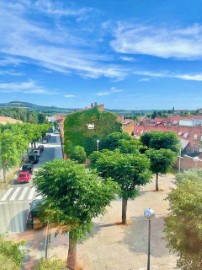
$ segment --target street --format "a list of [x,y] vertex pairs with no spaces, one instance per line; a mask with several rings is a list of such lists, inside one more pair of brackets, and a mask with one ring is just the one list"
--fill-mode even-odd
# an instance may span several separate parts
[[[36,189],[33,185],[32,178],[29,183],[25,184],[15,184],[15,178],[12,184],[6,189],[1,190],[0,197],[0,233],[6,233],[4,232],[13,233],[17,233],[22,232],[26,230],[26,219],[30,203],[33,199],[40,198],[40,195],[37,194]],[[60,139],[58,134],[52,134],[52,135],[48,143],[44,145],[44,150],[41,154],[38,164],[34,164],[34,174],[38,169],[38,168],[46,162],[50,161],[56,158],[62,158]]]

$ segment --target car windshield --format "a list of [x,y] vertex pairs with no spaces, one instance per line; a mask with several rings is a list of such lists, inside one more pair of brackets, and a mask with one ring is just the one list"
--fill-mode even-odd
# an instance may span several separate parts
[[20,174],[20,177],[26,177],[28,175],[26,174]]

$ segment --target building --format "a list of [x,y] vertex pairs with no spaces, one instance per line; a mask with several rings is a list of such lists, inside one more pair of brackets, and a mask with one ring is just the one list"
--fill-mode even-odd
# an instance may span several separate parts
[[135,137],[139,137],[142,133],[154,130],[156,130],[164,132],[172,131],[176,133],[181,142],[182,148],[185,152],[192,153],[198,153],[202,152],[202,116],[199,115],[191,117],[173,116],[169,118],[160,118],[158,117],[154,119],[141,119],[143,120],[139,124],[135,124],[134,131],[134,135]]

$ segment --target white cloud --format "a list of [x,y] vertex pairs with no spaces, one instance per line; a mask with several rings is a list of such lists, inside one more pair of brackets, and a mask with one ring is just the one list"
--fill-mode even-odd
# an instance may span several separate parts
[[[202,73],[194,74],[181,74],[173,73],[166,71],[159,72],[143,71],[136,71],[132,74],[143,76],[153,77],[160,78],[173,78],[185,80],[198,81],[202,81]],[[147,81],[150,79],[148,78],[143,78],[138,81]]]
[[31,21],[26,15],[26,9],[24,10],[18,6],[13,5],[12,9],[8,9],[5,3],[0,3],[0,22],[1,26],[0,31],[0,52],[9,55],[14,58],[22,57],[25,62],[37,65],[55,71],[66,74],[68,74],[72,72],[83,77],[95,78],[104,77],[120,80],[127,76],[127,71],[116,65],[111,65],[106,63],[108,56],[102,54],[94,53],[92,49],[88,54],[85,49],[81,49],[82,44],[79,30],[75,31],[63,25],[60,29],[53,20],[53,27],[49,28],[43,22],[37,21]]
[[128,62],[134,62],[137,60],[135,58],[127,56],[122,56],[119,58],[123,61]]
[[4,83],[0,83],[0,92],[5,93],[15,93],[38,94],[51,94],[45,90],[42,86],[37,85],[37,83],[33,81],[27,81],[25,82],[20,82]]
[[106,96],[111,95],[115,93],[119,93],[124,91],[122,89],[118,89],[114,87],[110,87],[112,88],[108,91],[105,91],[97,93],[96,95],[99,96]]
[[67,94],[63,96],[66,98],[72,98],[77,97],[75,95],[71,94]]
[[116,52],[124,53],[137,54],[141,54],[150,55],[163,58],[193,59],[202,59],[202,25],[193,25],[186,28],[159,28],[150,26],[138,25],[119,24],[115,32],[115,39],[111,41],[111,45]]
[[111,92],[114,93],[119,93],[124,91],[122,89],[118,89],[114,87],[111,87]]
[[47,14],[55,16],[55,15],[60,16],[66,16],[77,17],[77,20],[81,21],[79,20],[85,19],[88,13],[93,11],[93,9],[91,8],[82,8],[78,9],[68,8],[70,9],[65,8],[62,2],[57,2],[53,3],[52,1],[46,0],[37,0],[33,7],[37,8],[40,11]]
[[99,96],[107,96],[111,94],[111,92],[107,91],[103,92],[100,92],[95,95]]

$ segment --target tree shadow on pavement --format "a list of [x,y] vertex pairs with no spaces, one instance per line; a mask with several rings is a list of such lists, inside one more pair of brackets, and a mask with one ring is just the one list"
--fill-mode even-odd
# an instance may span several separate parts
[[[125,235],[123,239],[123,243],[128,246],[129,250],[130,250],[135,253],[143,253],[147,254],[148,250],[148,220],[147,220],[142,216],[138,216],[140,217],[133,217],[132,220],[133,221],[132,225],[126,226],[125,227]],[[162,217],[156,217],[152,219],[151,224],[151,256],[157,257],[161,257],[167,255],[169,255],[169,250],[165,247],[166,245],[165,241],[162,239],[163,235],[164,221]]]
[[9,224],[8,227],[8,231],[13,232],[21,232],[25,231],[26,227],[26,218],[28,210],[26,209],[21,211],[11,219]]

